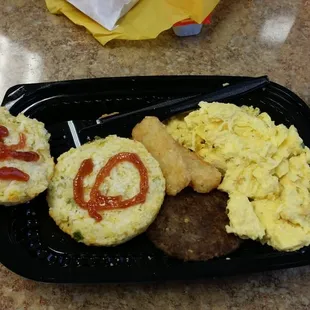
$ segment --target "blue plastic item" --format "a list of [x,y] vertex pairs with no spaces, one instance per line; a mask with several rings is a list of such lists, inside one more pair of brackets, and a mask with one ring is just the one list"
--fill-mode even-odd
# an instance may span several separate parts
[[178,36],[182,37],[189,36],[197,35],[201,32],[202,26],[202,24],[191,24],[187,25],[179,26],[174,26],[173,29],[174,33]]

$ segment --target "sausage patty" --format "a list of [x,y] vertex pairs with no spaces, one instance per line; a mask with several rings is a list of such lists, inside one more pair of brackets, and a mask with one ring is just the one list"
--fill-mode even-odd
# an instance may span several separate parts
[[241,243],[241,239],[232,234],[228,234],[224,227],[230,223],[226,212],[226,208],[228,197],[226,193],[216,190],[206,194],[200,194],[188,188],[175,196],[167,196],[159,213],[156,219],[149,228],[147,232],[148,237],[156,246],[167,254],[186,261],[202,261],[228,254],[237,249]]

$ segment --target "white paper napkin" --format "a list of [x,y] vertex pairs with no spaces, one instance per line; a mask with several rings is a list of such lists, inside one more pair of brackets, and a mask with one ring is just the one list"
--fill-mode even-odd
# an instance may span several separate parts
[[107,29],[111,31],[115,29],[117,21],[129,11],[139,0],[66,0],[73,5],[85,14]]

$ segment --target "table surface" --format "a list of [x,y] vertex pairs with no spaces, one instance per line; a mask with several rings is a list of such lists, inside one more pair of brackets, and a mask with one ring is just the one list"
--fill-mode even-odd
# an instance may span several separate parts
[[[199,37],[179,38],[170,30],[160,35],[156,40],[132,42],[114,41],[103,47],[88,33],[62,16],[55,16],[48,13],[43,1],[4,0],[0,1],[0,101],[8,87],[22,83],[108,76],[143,75],[196,74],[244,75],[255,76],[267,74],[271,79],[293,90],[310,105],[310,75],[308,67],[310,62],[310,1],[302,0],[240,0],[222,0],[214,13],[212,25],[205,27]],[[213,279],[192,283],[160,283],[152,284],[83,286],[42,284],[23,279],[0,265],[0,310],[23,309],[219,309],[310,309],[310,268],[306,267],[218,279]]]

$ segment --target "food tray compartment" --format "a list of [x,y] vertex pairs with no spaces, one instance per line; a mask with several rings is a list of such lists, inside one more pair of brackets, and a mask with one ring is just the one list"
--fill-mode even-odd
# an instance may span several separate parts
[[[110,248],[89,247],[76,242],[60,230],[49,216],[45,192],[27,204],[8,208],[0,207],[0,240],[2,248],[0,255],[0,262],[16,273],[28,278],[43,282],[78,283],[129,282],[167,280],[185,280],[291,267],[309,264],[310,248],[304,248],[300,251],[288,253],[274,251],[269,247],[250,241],[244,242],[240,249],[226,257],[219,258],[204,262],[185,262],[169,257],[154,247],[144,234],[120,246]],[[165,100],[210,92],[222,87],[226,83],[238,83],[248,77],[206,76],[165,76],[161,77],[144,77],[108,78],[36,84],[18,85],[8,90],[2,104],[7,106],[13,115],[23,112],[28,116],[45,122],[48,127],[55,126],[50,143],[52,155],[57,155],[68,150],[74,144],[60,143],[65,133],[57,132],[57,123],[70,120],[85,120],[96,119],[103,114],[114,112],[127,112]],[[306,145],[310,146],[310,137],[307,133],[310,120],[310,111],[306,104],[297,96],[287,89],[275,83],[271,83],[268,87],[236,99],[232,102],[238,105],[253,105],[268,113],[276,123],[282,123],[286,125],[295,124]]]

